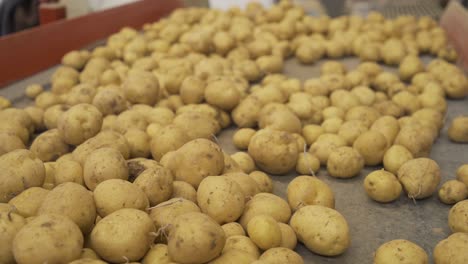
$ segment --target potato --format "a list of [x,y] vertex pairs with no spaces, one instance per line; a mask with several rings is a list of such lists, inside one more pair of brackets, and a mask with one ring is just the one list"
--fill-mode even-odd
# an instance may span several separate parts
[[253,127],[256,125],[259,113],[264,103],[257,97],[250,96],[245,99],[241,101],[237,107],[232,111],[232,117],[235,124],[240,128]]
[[98,90],[91,103],[105,116],[114,114],[117,115],[126,110],[127,110],[127,101],[122,91],[116,87],[110,86],[113,88],[108,87]]
[[36,133],[38,131],[42,131],[46,128],[45,127],[43,120],[44,114],[44,110],[41,108],[34,106],[29,106],[23,109],[28,114],[32,121],[34,125]]
[[159,167],[149,168],[140,173],[134,181],[135,185],[141,188],[141,189],[148,199],[151,206],[153,206],[168,200],[172,195],[173,191],[173,176],[168,168]]
[[14,206],[16,212],[20,215],[26,218],[31,216],[35,216],[39,208],[49,192],[49,190],[44,189],[40,187],[30,187],[9,201],[10,205]]
[[468,188],[464,183],[457,180],[450,180],[445,182],[439,190],[438,194],[439,200],[446,204],[454,204],[466,199],[468,196]]
[[178,127],[182,129],[186,133],[190,140],[200,138],[204,138],[209,139],[218,133],[221,129],[220,123],[214,118],[204,113],[191,112],[187,111],[177,115],[174,119],[173,124]]
[[327,170],[330,176],[340,178],[350,178],[358,175],[364,166],[364,159],[361,155],[357,150],[346,146],[335,148],[331,153],[328,158],[327,165]]
[[236,88],[236,84],[231,79],[227,78],[218,78],[208,82],[204,92],[204,97],[207,102],[211,105],[218,107],[223,110],[229,111],[236,107],[239,103],[241,99],[241,95],[240,91]]
[[[337,211],[333,209],[319,205],[307,205],[296,211],[291,218],[290,223],[291,226],[296,233],[298,240],[302,242],[308,249],[317,254],[328,256],[336,256],[342,254],[350,246],[349,228],[345,218]],[[322,239],[317,239],[318,237]]]
[[90,234],[90,239],[91,247],[101,257],[105,260],[111,262],[137,261],[143,257],[149,249],[153,242],[154,237],[149,234],[156,231],[155,227],[151,219],[145,212],[131,208],[125,208],[116,211],[108,215],[98,222]]
[[297,264],[303,264],[304,262],[303,258],[297,253],[291,249],[283,247],[275,247],[277,248],[272,248],[267,250],[260,256],[259,260],[261,261],[265,261],[265,263],[278,264],[284,263]]
[[55,186],[55,176],[56,162],[47,162],[45,163],[44,164],[45,174],[44,181],[42,185],[42,188],[49,190],[53,189]]
[[359,99],[357,96],[350,92],[346,90],[336,90],[331,94],[330,98],[332,107],[333,106],[338,107],[344,110],[344,111],[348,111],[350,109],[359,105],[360,104]]
[[322,126],[310,124],[308,125],[303,126],[302,131],[302,135],[303,135],[306,142],[309,146],[313,144],[318,138],[320,135],[324,133],[324,130]]
[[312,144],[309,150],[309,154],[310,153],[318,158],[320,162],[320,164],[326,164],[329,156],[332,151],[337,148],[343,146],[347,145],[346,144],[345,140],[339,136],[335,134],[332,134],[326,133],[321,135],[320,135],[318,139]]
[[468,243],[466,242],[468,238],[468,233],[459,232],[451,235],[447,238],[439,242],[435,247],[433,253],[434,260],[435,264],[444,264],[448,263],[459,264],[465,263],[468,258]]
[[400,263],[429,263],[427,253],[418,245],[407,240],[401,239],[395,239],[397,240],[392,240],[381,245],[376,251],[374,257],[374,264]]
[[265,250],[275,247],[280,246],[282,237],[281,230],[276,220],[272,217],[268,215],[256,215],[250,219],[247,225],[247,232],[249,236],[252,240],[260,249]]
[[320,42],[316,41],[306,40],[301,43],[296,50],[295,53],[296,58],[302,63],[305,64],[311,64],[317,61],[323,57],[325,55],[326,49],[324,44]]
[[84,181],[86,185],[90,190],[94,190],[98,184],[106,180],[111,179],[120,179],[127,180],[129,176],[128,167],[126,163],[124,158],[120,152],[114,148],[104,147],[96,150],[90,153],[83,165],[83,173]]
[[294,250],[297,244],[297,237],[293,229],[287,224],[282,223],[278,223],[279,226],[281,231],[282,237],[280,247],[288,248]]
[[93,137],[100,131],[102,124],[102,115],[97,108],[92,105],[88,104],[77,104],[62,114],[58,121],[58,131],[64,142],[68,144],[74,145],[78,145],[82,143],[88,139]]
[[185,182],[181,181],[174,181],[173,184],[173,191],[171,197],[172,198],[183,198],[196,203],[197,201],[197,192],[193,186]]
[[403,59],[400,64],[398,69],[400,78],[405,81],[412,79],[412,77],[416,74],[424,71],[424,65],[423,63],[418,56],[414,55],[409,55],[404,58]]
[[249,175],[257,184],[260,193],[261,192],[272,193],[274,188],[272,179],[265,173],[261,171],[252,171]]
[[180,216],[187,213],[192,212],[200,212],[200,208],[193,202],[182,198],[173,198],[161,203],[156,206],[150,208],[150,217],[154,223],[156,228],[160,234],[166,237],[158,237],[159,239],[163,238],[164,242],[167,237],[168,232],[174,227],[173,222]]
[[91,191],[90,193],[84,186],[78,184],[69,182],[70,183],[64,183],[57,186],[47,194],[37,212],[38,215],[51,214],[58,214],[67,216],[78,225],[84,234],[88,234],[92,229],[96,215],[96,209],[93,198]]
[[163,264],[167,264],[171,263],[171,259],[168,255],[168,246],[164,244],[155,244],[151,246],[151,247],[144,257],[141,261],[142,264],[154,264],[158,263]]
[[468,187],[468,165],[466,164],[464,164],[459,167],[456,172],[456,176],[457,180],[461,181],[462,182]]
[[226,238],[223,229],[212,219],[208,216],[201,213],[194,212],[184,214],[176,219],[170,232],[168,240],[168,251],[171,259],[179,263],[205,263],[217,257],[221,253],[226,241]]
[[235,132],[232,139],[235,146],[237,148],[241,150],[247,150],[249,144],[251,139],[256,132],[254,129],[248,128],[241,128]]
[[150,148],[149,143],[150,139],[146,132],[142,131],[138,129],[129,129],[124,135],[128,143],[128,144],[130,151],[130,157],[133,158],[142,157],[144,158],[149,156],[150,152]]
[[0,110],[9,108],[11,105],[11,101],[8,99],[2,96],[0,96]]
[[450,228],[453,233],[459,232],[463,232],[467,233],[468,229],[467,225],[466,227],[466,223],[468,220],[468,213],[467,215],[468,207],[468,200],[464,200],[459,202],[458,202],[450,209],[448,217],[448,224]]
[[378,202],[384,203],[391,202],[395,200],[400,196],[402,191],[402,187],[395,175],[391,173],[384,170],[376,170],[367,175],[364,181],[363,185],[366,192],[369,197]]
[[298,156],[297,144],[292,135],[286,132],[262,129],[258,131],[251,139],[248,149],[248,153],[254,160],[257,166],[268,173],[277,174],[284,174],[291,170],[296,164]]
[[7,202],[26,189],[30,187],[39,187],[43,185],[45,177],[45,170],[43,162],[36,157],[33,153],[28,150],[19,149],[10,152],[1,156],[0,157],[0,202]]
[[99,256],[92,249],[88,248],[83,248],[81,254],[80,258],[83,259],[100,260]]
[[16,234],[26,223],[24,218],[20,215],[13,212],[9,210],[2,211],[4,210],[0,209],[0,236],[3,238],[0,241],[0,258],[2,261],[2,263],[16,263],[14,258],[12,249],[13,247],[12,243]]
[[66,216],[54,214],[45,214],[36,217],[22,228],[16,235],[13,241],[13,252],[16,262],[21,263],[57,263],[70,262],[80,257],[84,241],[83,236],[78,226]]
[[212,264],[244,264],[253,263],[257,258],[245,251],[241,250],[233,249],[235,250],[230,250],[223,253],[218,257],[207,263]]
[[296,167],[296,171],[298,174],[305,175],[313,175],[319,171],[320,167],[320,162],[317,157],[307,152],[303,153],[299,153],[298,161],[297,162]]
[[176,150],[183,145],[189,141],[189,137],[183,129],[174,125],[171,125],[160,128],[152,138],[150,147],[152,156],[155,160],[160,160],[163,155],[170,151]]
[[372,166],[380,164],[382,162],[384,154],[387,149],[387,141],[385,137],[379,132],[373,130],[369,130],[361,134],[355,141],[352,147],[357,150],[361,155],[364,159],[365,165]]
[[220,224],[232,222],[238,219],[243,212],[245,204],[244,192],[243,191],[239,184],[230,178],[226,177],[212,176],[208,176],[201,181],[197,191],[197,200],[201,211],[209,216],[214,220]]
[[45,162],[50,161],[55,161],[59,157],[69,152],[69,146],[64,141],[61,137],[58,129],[51,129],[41,134],[37,137],[35,139],[31,145],[30,150],[34,155],[40,159]]
[[334,118],[338,118],[343,119],[345,115],[345,113],[343,109],[334,106],[330,106],[322,110],[322,114],[325,121],[328,119]]
[[455,118],[454,118],[451,123],[448,130],[448,135],[450,139],[451,140],[455,142],[462,143],[467,143],[468,141],[468,117],[464,116],[460,116]]
[[267,128],[271,128],[269,129],[284,131],[292,133],[300,133],[301,129],[301,122],[299,118],[286,106],[282,104],[278,103],[268,103],[261,109],[259,113],[258,124],[260,129]]
[[28,85],[25,90],[25,95],[29,98],[33,99],[37,97],[38,95],[42,93],[44,89],[43,88],[40,84],[30,84],[32,85]]
[[434,138],[434,132],[429,127],[425,127],[417,123],[413,123],[409,125],[400,125],[401,128],[393,144],[401,145],[408,149],[412,153],[414,157],[425,157],[429,156],[432,145]]
[[28,129],[20,124],[14,123],[7,121],[3,121],[1,122],[0,123],[0,133],[6,133],[12,135],[14,135],[20,138],[24,144],[27,144],[29,140],[30,135]]
[[240,250],[245,252],[251,255],[256,259],[260,258],[260,253],[259,249],[255,243],[248,237],[244,235],[236,235],[227,237],[225,245],[222,252],[224,254],[229,251],[236,250]]
[[252,158],[247,152],[236,152],[230,156],[243,172],[248,173],[249,173],[255,170],[256,169],[254,160]]
[[24,144],[20,138],[16,135],[11,133],[5,132],[0,132],[0,156],[10,152],[17,149],[24,149],[26,148]]
[[160,87],[158,79],[155,75],[150,72],[145,71],[136,69],[133,69],[128,72],[127,79],[123,82],[122,86],[122,90],[127,100],[132,103],[139,103],[144,104],[153,105],[157,102],[159,95],[159,91]]
[[422,199],[431,196],[436,190],[441,178],[440,173],[440,169],[437,163],[433,160],[426,158],[417,158],[408,161],[403,164],[398,171],[398,178],[410,198],[415,199]]
[[249,200],[252,197],[259,193],[259,189],[257,184],[256,181],[251,178],[248,174],[241,172],[230,172],[232,173],[228,173],[221,175],[231,179],[237,183],[241,188],[245,198],[245,201]]
[[414,158],[411,152],[403,146],[399,145],[392,145],[385,153],[383,159],[383,163],[385,170],[394,174],[397,174],[398,171],[401,166],[402,165],[406,162]]
[[457,72],[458,73],[453,74],[450,78],[444,78],[442,81],[442,86],[445,90],[446,93],[449,98],[456,99],[460,99],[464,98],[467,94],[468,88],[468,82],[465,75]]
[[301,175],[292,180],[288,185],[287,190],[287,196],[289,205],[293,211],[295,211],[304,206],[309,205],[322,205],[327,207],[334,208],[335,201],[333,192],[327,184],[315,177]]
[[305,92],[313,96],[328,96],[328,94],[332,91],[330,91],[328,86],[325,86],[321,79],[317,78],[315,79],[309,79],[304,82],[304,92]]
[[38,95],[35,99],[35,104],[38,108],[45,109],[53,105],[58,104],[60,103],[60,99],[58,95],[46,91]]
[[232,236],[245,236],[246,234],[243,228],[239,223],[235,222],[230,222],[232,223],[227,223],[221,226],[225,234],[227,239]]
[[342,124],[338,131],[338,135],[344,139],[348,145],[352,146],[355,141],[360,135],[368,130],[368,127],[364,121],[355,119],[356,120],[349,120]]
[[247,225],[251,218],[257,215],[265,214],[273,217],[278,222],[286,223],[289,219],[291,215],[291,210],[287,202],[281,198],[275,195],[268,193],[260,193],[256,195],[250,200],[246,203],[245,207],[244,212],[239,221],[240,224],[247,230]]

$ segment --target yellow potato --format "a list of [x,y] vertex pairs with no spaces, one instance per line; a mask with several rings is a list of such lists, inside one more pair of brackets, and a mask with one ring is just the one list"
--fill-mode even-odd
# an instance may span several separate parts
[[428,256],[426,252],[419,246],[414,243],[407,240],[401,239],[396,239],[385,243],[378,248],[375,253],[374,258],[374,264],[406,263],[429,263]]
[[468,117],[464,116],[460,116],[453,119],[448,131],[449,138],[453,141],[455,142],[464,143],[468,142]]
[[251,255],[256,259],[258,259],[260,255],[260,251],[256,244],[248,237],[244,235],[235,235],[233,236],[227,236],[226,242],[222,252],[223,254],[229,251],[234,250],[240,250],[246,252]]
[[446,204],[454,204],[459,202],[468,198],[468,188],[464,183],[457,180],[449,180],[444,183],[439,190],[438,194],[439,200]]
[[269,175],[261,171],[252,171],[249,175],[257,184],[259,191],[259,192],[263,192],[272,193],[274,188],[273,182]]
[[40,187],[31,187],[22,192],[16,196],[8,202],[10,205],[14,206],[16,212],[22,216],[26,218],[28,217],[35,216],[39,208],[49,192],[50,191]]
[[365,165],[372,166],[378,165],[378,164],[382,163],[384,154],[388,147],[387,143],[387,139],[381,133],[374,130],[370,130],[361,134],[355,141],[352,147],[357,150],[361,155],[364,159]]
[[284,263],[297,264],[303,264],[304,262],[303,258],[297,253],[291,249],[283,247],[276,247],[265,251],[260,257],[259,259],[260,261],[264,261],[265,263],[278,264]]
[[252,241],[261,249],[264,250],[280,246],[282,237],[282,233],[277,221],[273,217],[266,215],[256,215],[250,219],[247,225],[247,232]]
[[448,217],[448,223],[450,228],[453,233],[459,232],[463,232],[467,233],[468,229],[466,223],[468,220],[468,200],[465,200],[458,202],[450,209]]
[[385,170],[386,170],[396,175],[398,171],[401,166],[402,165],[406,162],[414,158],[411,152],[403,146],[399,145],[392,145],[385,153],[383,159],[383,163]]
[[2,238],[0,241],[0,258],[3,263],[15,263],[15,261],[12,249],[13,249],[13,241],[15,237],[19,230],[24,226],[26,222],[24,218],[20,215],[14,212],[14,208],[3,208],[3,205],[9,205],[7,204],[1,204],[0,215],[0,235]]
[[447,238],[439,242],[435,247],[433,252],[433,256],[435,264],[444,264],[449,263],[460,264],[465,263],[468,258],[468,245],[467,241],[468,237],[468,233],[458,232],[451,235]]
[[456,173],[457,179],[458,180],[462,182],[468,187],[468,166],[467,164],[463,164],[465,165],[462,165],[458,168]]
[[293,211],[295,211],[304,206],[309,205],[320,205],[332,208],[334,208],[335,203],[334,194],[330,187],[327,184],[315,177],[307,176],[298,176],[289,183],[287,189],[287,196],[289,205]]
[[431,159],[425,158],[417,158],[406,162],[402,165],[398,171],[398,178],[410,198],[417,199],[421,199],[426,198],[432,195],[436,190],[441,178],[440,173],[440,169],[437,163]]
[[359,152],[351,147],[344,146],[337,148],[331,152],[328,158],[327,165],[327,170],[330,176],[340,178],[350,178],[358,175],[364,166],[364,159]]
[[221,226],[226,236],[226,238],[228,238],[232,236],[245,236],[246,234],[243,228],[239,223],[235,222],[230,222],[232,223],[227,223]]
[[297,237],[293,229],[287,224],[282,223],[278,223],[281,231],[282,240],[281,241],[280,247],[288,248],[289,249],[294,250],[297,244]]
[[364,181],[364,188],[368,196],[374,200],[379,202],[384,203],[390,202],[396,200],[400,196],[402,191],[402,187],[395,175],[391,173],[384,170],[376,170],[367,175]]

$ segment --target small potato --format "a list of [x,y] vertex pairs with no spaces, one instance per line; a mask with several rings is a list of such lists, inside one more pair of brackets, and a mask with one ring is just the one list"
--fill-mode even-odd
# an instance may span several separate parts
[[398,93],[392,97],[392,102],[399,106],[403,109],[405,113],[410,114],[414,113],[415,112],[421,108],[421,105],[416,95],[414,95],[408,91],[403,91]]
[[[83,259],[100,260],[99,256],[92,249],[88,248],[83,248],[82,251],[80,258],[81,259]],[[102,264],[100,263],[95,263],[98,264]]]
[[346,121],[353,120],[359,120],[363,121],[369,128],[380,116],[380,114],[378,111],[371,107],[365,106],[357,106],[350,108],[346,114],[345,119]]
[[367,175],[364,181],[364,188],[368,196],[374,200],[383,203],[391,202],[395,200],[400,196],[402,191],[402,187],[395,175],[389,172],[382,170],[377,170]]
[[323,128],[322,127],[318,125],[314,125],[310,124],[311,125],[305,125],[302,129],[302,135],[303,135],[306,142],[309,146],[313,144],[318,138],[321,135],[325,133]]
[[173,192],[173,176],[169,169],[159,166],[155,166],[157,167],[147,169],[140,173],[133,183],[141,189],[148,199],[151,206],[153,206],[168,200],[172,196]]
[[301,129],[301,122],[299,118],[295,115],[293,111],[289,109],[286,105],[278,103],[268,103],[261,109],[259,113],[258,124],[260,129],[268,128],[273,130],[277,130],[284,131],[292,133],[300,133]]
[[439,200],[446,204],[454,204],[459,202],[468,198],[468,188],[464,183],[457,180],[450,180],[445,182],[439,190],[438,194]]
[[232,111],[232,118],[235,124],[240,128],[253,127],[256,125],[259,113],[263,105],[259,98],[250,96],[245,99],[241,101],[237,107]]
[[78,225],[84,234],[88,234],[92,229],[96,215],[96,209],[93,198],[91,191],[90,193],[84,186],[78,184],[69,182],[70,183],[64,183],[57,186],[47,194],[37,212],[38,215],[51,214],[60,214],[68,217]]
[[38,108],[45,109],[53,105],[58,104],[60,103],[60,99],[58,95],[46,91],[38,95],[35,99],[35,104]]
[[17,136],[11,133],[5,132],[0,132],[0,156],[2,155],[10,152],[17,149],[24,149],[26,148],[24,144],[21,139]]
[[230,178],[226,177],[212,176],[208,176],[202,180],[197,190],[197,198],[198,204],[202,212],[206,214],[220,224],[232,222],[237,220],[243,212],[245,204],[244,192],[243,191],[239,184]]
[[298,161],[297,162],[296,167],[296,171],[298,174],[305,175],[313,175],[319,171],[320,167],[320,163],[319,159],[310,153],[306,152],[307,153],[299,153]]
[[118,87],[114,88],[109,88],[105,87],[107,88],[100,89],[93,98],[92,103],[104,116],[111,115],[117,115],[126,110],[127,110],[127,101],[122,91]]
[[311,64],[317,61],[325,55],[326,49],[322,42],[315,41],[304,41],[304,42],[300,44],[298,48],[296,49],[295,54],[296,57],[301,63],[306,64]]
[[0,96],[0,110],[8,108],[11,106],[11,101],[8,99],[2,96]]
[[287,202],[281,198],[273,194],[267,193],[259,193],[254,196],[251,200],[246,203],[244,212],[239,221],[240,224],[247,230],[247,225],[251,218],[257,215],[265,214],[271,216],[278,222],[287,223],[291,215],[291,210]]
[[40,187],[31,187],[22,192],[18,195],[9,201],[9,204],[15,207],[17,213],[26,218],[36,215],[39,208],[49,192],[50,191]]
[[28,86],[27,86],[25,90],[25,93],[27,97],[33,99],[37,97],[38,95],[42,93],[44,89],[43,88],[40,84],[32,84]]
[[398,171],[398,178],[410,198],[417,199],[422,199],[431,196],[436,190],[441,178],[440,173],[440,169],[437,163],[433,160],[426,158],[417,158],[408,161],[403,164]]
[[330,119],[326,119],[321,125],[324,130],[325,133],[338,133],[338,132],[344,121],[340,118],[328,118]]
[[458,202],[450,209],[448,217],[448,224],[450,228],[453,233],[459,232],[463,232],[467,233],[468,231],[468,227],[466,224],[468,220],[468,200],[464,200],[459,202]]
[[83,235],[77,225],[66,216],[54,214],[45,214],[34,218],[31,222],[27,223],[16,235],[13,241],[13,252],[16,262],[21,263],[57,263],[70,262],[80,257],[84,242]]
[[132,103],[139,103],[144,104],[153,105],[157,102],[159,95],[159,91],[160,87],[158,79],[155,75],[150,72],[145,71],[141,70],[133,69],[128,72],[127,79],[123,82],[122,86],[122,90],[127,100]]
[[277,174],[283,174],[289,172],[296,164],[298,156],[298,151],[296,141],[292,135],[287,132],[263,129],[258,131],[252,138],[248,148],[248,152],[255,162],[257,166],[268,173]]
[[34,125],[35,129],[35,131],[42,131],[45,129],[45,125],[43,121],[44,114],[44,110],[41,108],[34,106],[30,106],[25,108],[24,109],[24,110],[30,117]]
[[176,150],[189,141],[189,137],[183,129],[177,126],[171,125],[160,128],[152,138],[150,146],[152,157],[158,162],[164,154],[171,151]]
[[44,184],[45,176],[45,170],[43,162],[39,159],[31,152],[28,150],[18,149],[0,156],[0,202],[7,202],[26,189],[30,187],[39,187]]
[[47,129],[52,129],[57,128],[58,121],[61,116],[64,113],[70,108],[70,106],[62,104],[59,104],[51,106],[44,111],[43,120],[44,124]]
[[281,230],[279,226],[277,221],[272,217],[267,215],[256,215],[249,220],[247,227],[247,232],[249,236],[252,240],[260,249],[265,250],[276,247],[280,246],[282,237]]
[[100,131],[102,124],[102,115],[100,111],[94,106],[89,104],[77,104],[65,112],[59,119],[57,124],[59,133],[63,140],[68,144],[74,145],[78,145],[82,143],[88,139],[94,136]]
[[163,244],[155,244],[151,246],[151,247],[145,255],[141,261],[142,264],[155,264],[153,263],[167,264],[171,263],[171,259],[168,255],[168,249],[167,245]]
[[360,135],[368,130],[368,127],[364,121],[360,120],[349,120],[342,124],[338,131],[338,135],[344,139],[346,141],[347,145],[352,146],[355,141]]
[[418,56],[414,55],[411,55],[404,57],[400,64],[398,69],[400,78],[404,81],[407,81],[411,79],[416,74],[424,71],[424,65],[423,63]]
[[254,160],[252,158],[247,152],[237,152],[233,154],[232,153],[231,157],[239,166],[242,171],[248,174],[249,173],[250,173],[256,169]]
[[241,99],[241,94],[239,90],[238,90],[234,81],[228,78],[217,78],[217,79],[210,81],[207,85],[204,92],[204,97],[207,102],[212,105],[218,107],[223,110],[229,111],[236,107],[239,103]]
[[256,132],[257,131],[251,128],[241,128],[235,132],[233,136],[233,142],[235,147],[241,150],[247,150],[248,147],[251,139]]
[[457,169],[456,175],[457,179],[458,180],[462,182],[468,187],[468,165],[466,164],[462,165]]
[[350,92],[346,90],[336,90],[330,95],[331,105],[334,106],[338,107],[346,111],[347,111],[352,108],[360,105],[359,99],[357,96]]
[[83,173],[84,181],[86,185],[90,190],[94,190],[98,184],[106,180],[111,179],[120,179],[127,180],[129,176],[128,167],[122,154],[117,150],[113,148],[105,147],[96,150],[90,153],[90,154],[86,159],[83,166]]
[[254,180],[245,173],[241,172],[230,172],[232,173],[228,173],[221,175],[231,179],[237,183],[241,188],[244,195],[245,201],[247,201],[260,192],[257,184],[255,180]]
[[171,197],[172,198],[183,198],[187,200],[191,201],[195,203],[197,202],[197,192],[193,186],[185,182],[181,181],[174,181],[173,184],[173,191]]
[[451,140],[458,143],[468,143],[468,117],[466,116],[460,116],[453,119],[448,130],[448,135],[450,139]]
[[403,264],[418,263],[429,263],[428,256],[426,252],[418,245],[407,240],[401,239],[395,239],[397,240],[392,240],[381,245],[376,251],[374,257],[374,264],[382,264],[399,263]]
[[173,227],[170,231],[168,241],[168,250],[170,258],[174,261],[180,263],[205,263],[219,256],[223,249],[226,241],[226,238],[223,229],[215,221],[205,214],[193,212],[184,214],[177,218],[173,223]]
[[144,192],[137,186],[127,181],[119,179],[109,179],[98,184],[93,192],[94,199],[98,215],[104,218],[104,217],[122,208],[132,208],[144,211],[149,207],[149,202]]
[[292,250],[294,250],[297,244],[297,237],[294,231],[288,224],[282,223],[278,223],[281,231],[282,237],[280,247],[288,248]]
[[[344,217],[337,211],[333,209],[319,205],[308,205],[297,210],[291,218],[290,223],[291,226],[296,233],[299,241],[305,244],[308,249],[315,253],[326,256],[336,256],[342,254],[348,248],[350,244],[349,227]],[[317,239],[318,236],[322,239]]]
[[178,114],[174,119],[172,123],[182,129],[186,133],[190,140],[201,138],[211,139],[215,135],[219,133],[221,129],[220,123],[213,117],[207,114],[188,111]]
[[[173,226],[174,221],[180,216],[187,213],[192,212],[200,212],[200,208],[193,202],[182,198],[172,198],[151,208],[150,216],[157,230],[158,230],[164,234],[167,234],[167,231],[170,231]],[[161,236],[160,238],[167,239]]]
[[145,158],[149,156],[150,152],[150,147],[149,143],[150,139],[146,132],[142,131],[138,129],[129,129],[124,135],[128,143],[128,144],[130,151],[130,157],[133,158],[141,157]]
[[361,155],[364,159],[365,165],[372,166],[378,165],[378,164],[382,163],[384,154],[387,149],[387,139],[379,132],[373,130],[369,130],[361,134],[355,141],[352,147],[357,150]]
[[444,264],[448,263],[459,264],[465,263],[468,258],[468,233],[458,232],[451,235],[447,238],[439,242],[435,247],[433,253],[434,260],[435,264]]
[[338,61],[334,61],[328,60],[330,61],[326,61],[321,65],[320,69],[320,73],[321,75],[332,74],[345,74],[346,72],[346,70],[345,65]]
[[69,152],[69,146],[64,141],[61,137],[58,129],[52,129],[40,134],[33,142],[30,147],[31,152],[44,162],[54,161],[61,156]]
[[249,174],[249,178],[250,177],[256,182],[260,192],[272,193],[274,188],[272,178],[271,180],[270,176],[265,173],[261,171],[253,171]]
[[265,263],[278,264],[286,263],[295,264],[303,264],[304,262],[303,258],[297,253],[291,249],[283,247],[275,247],[277,248],[272,248],[267,250],[261,255],[259,259],[260,261],[264,261]]
[[262,56],[256,59],[256,62],[261,72],[268,73],[278,73],[283,71],[284,63],[282,58],[278,56],[272,55],[268,55],[266,56]]
[[364,166],[364,159],[359,152],[355,149],[351,147],[344,146],[334,149],[330,154],[328,158],[327,165],[327,170],[330,176],[340,178],[350,178],[358,175]]
[[235,222],[230,222],[232,223],[227,223],[221,226],[225,234],[227,239],[232,236],[245,236],[246,234],[243,228],[239,223]]
[[204,98],[205,89],[206,85],[205,81],[200,78],[196,76],[189,76],[185,78],[181,84],[180,89],[180,94],[182,101],[186,104],[198,104],[203,102]]
[[288,202],[292,210],[295,211],[304,206],[311,205],[320,205],[332,208],[334,208],[335,202],[333,191],[331,189],[327,184],[315,177],[307,176],[298,176],[289,183],[287,188],[287,192]]
[[260,253],[259,249],[255,243],[248,237],[244,235],[237,235],[233,236],[227,237],[226,242],[222,252],[223,254],[229,251],[234,250],[240,250],[248,253],[254,257],[255,259],[259,259]]
[[245,264],[252,263],[258,259],[254,256],[245,251],[241,250],[233,249],[234,250],[229,250],[223,253],[218,257],[207,263],[212,264]]
[[383,159],[383,163],[385,170],[392,173],[396,175],[400,167],[406,162],[414,158],[411,152],[403,146],[399,145],[392,145],[385,153]]
[[345,113],[343,109],[334,106],[330,106],[322,110],[322,114],[324,119],[325,120],[333,118],[338,118],[343,119],[345,115]]
[[154,237],[149,234],[156,231],[153,222],[146,212],[130,208],[123,208],[108,215],[98,222],[90,234],[90,239],[91,247],[100,257],[109,262],[121,262],[138,261],[145,255],[153,242]]
[[311,146],[309,150],[309,154],[310,153],[318,158],[320,162],[320,164],[325,165],[331,152],[335,149],[339,147],[346,146],[346,143],[344,139],[339,136],[335,134],[332,134],[326,133],[319,136],[319,137]]

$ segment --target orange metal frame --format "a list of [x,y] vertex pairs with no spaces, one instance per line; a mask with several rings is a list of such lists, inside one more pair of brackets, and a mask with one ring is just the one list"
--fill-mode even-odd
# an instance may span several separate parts
[[104,38],[117,31],[125,26],[139,28],[145,23],[154,21],[168,14],[173,10],[184,5],[180,0],[142,0],[137,2],[72,19],[55,22],[20,32],[0,38],[0,87],[17,80],[23,78],[59,63],[63,55],[70,50],[79,49],[96,41]]

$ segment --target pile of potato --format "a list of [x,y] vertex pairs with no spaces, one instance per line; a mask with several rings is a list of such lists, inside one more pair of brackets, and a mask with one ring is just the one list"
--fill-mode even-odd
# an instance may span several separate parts
[[[366,17],[344,16],[336,18],[307,16],[302,8],[284,0],[267,9],[253,2],[244,10],[233,8],[226,12],[200,8],[177,9],[165,18],[144,26],[142,33],[127,27],[109,37],[106,44],[91,51],[72,51],[64,55],[61,66],[52,74],[50,91],[37,84],[27,87],[25,93],[35,103],[23,109],[13,108],[7,99],[0,98],[0,263],[257,263],[305,263],[294,250],[298,241],[316,254],[335,257],[346,251],[351,243],[348,222],[335,208],[335,195],[332,189],[315,175],[323,165],[331,177],[348,178],[359,176],[364,166],[384,166],[364,177],[364,191],[375,201],[385,203],[395,201],[404,190],[410,199],[425,199],[437,191],[441,178],[439,164],[427,157],[444,123],[448,98],[461,99],[468,94],[468,82],[463,72],[450,62],[456,61],[456,53],[448,44],[446,35],[432,18],[404,16],[391,20],[374,11]],[[462,165],[457,173],[457,178],[444,183],[438,192],[441,202],[454,205],[449,214],[449,225],[454,234],[437,244],[434,251],[435,263],[466,263],[468,258],[468,165]],[[422,248],[407,240],[393,240],[377,248],[373,263],[428,263],[428,256]],[[304,82],[283,75],[284,61],[293,56],[304,64],[312,64],[324,58],[332,59],[322,63],[320,76],[314,76]],[[268,174],[283,175],[295,170],[300,175],[288,184],[286,200],[274,194],[273,182]],[[234,125],[238,128],[232,140],[239,152],[230,155],[221,148],[216,137],[222,130]],[[459,117],[453,123],[448,133],[455,142],[468,142],[468,117]],[[336,59],[356,55],[362,62],[351,70]],[[439,57],[426,66],[419,57],[422,53]],[[398,73],[386,72],[378,63],[398,66]]]

